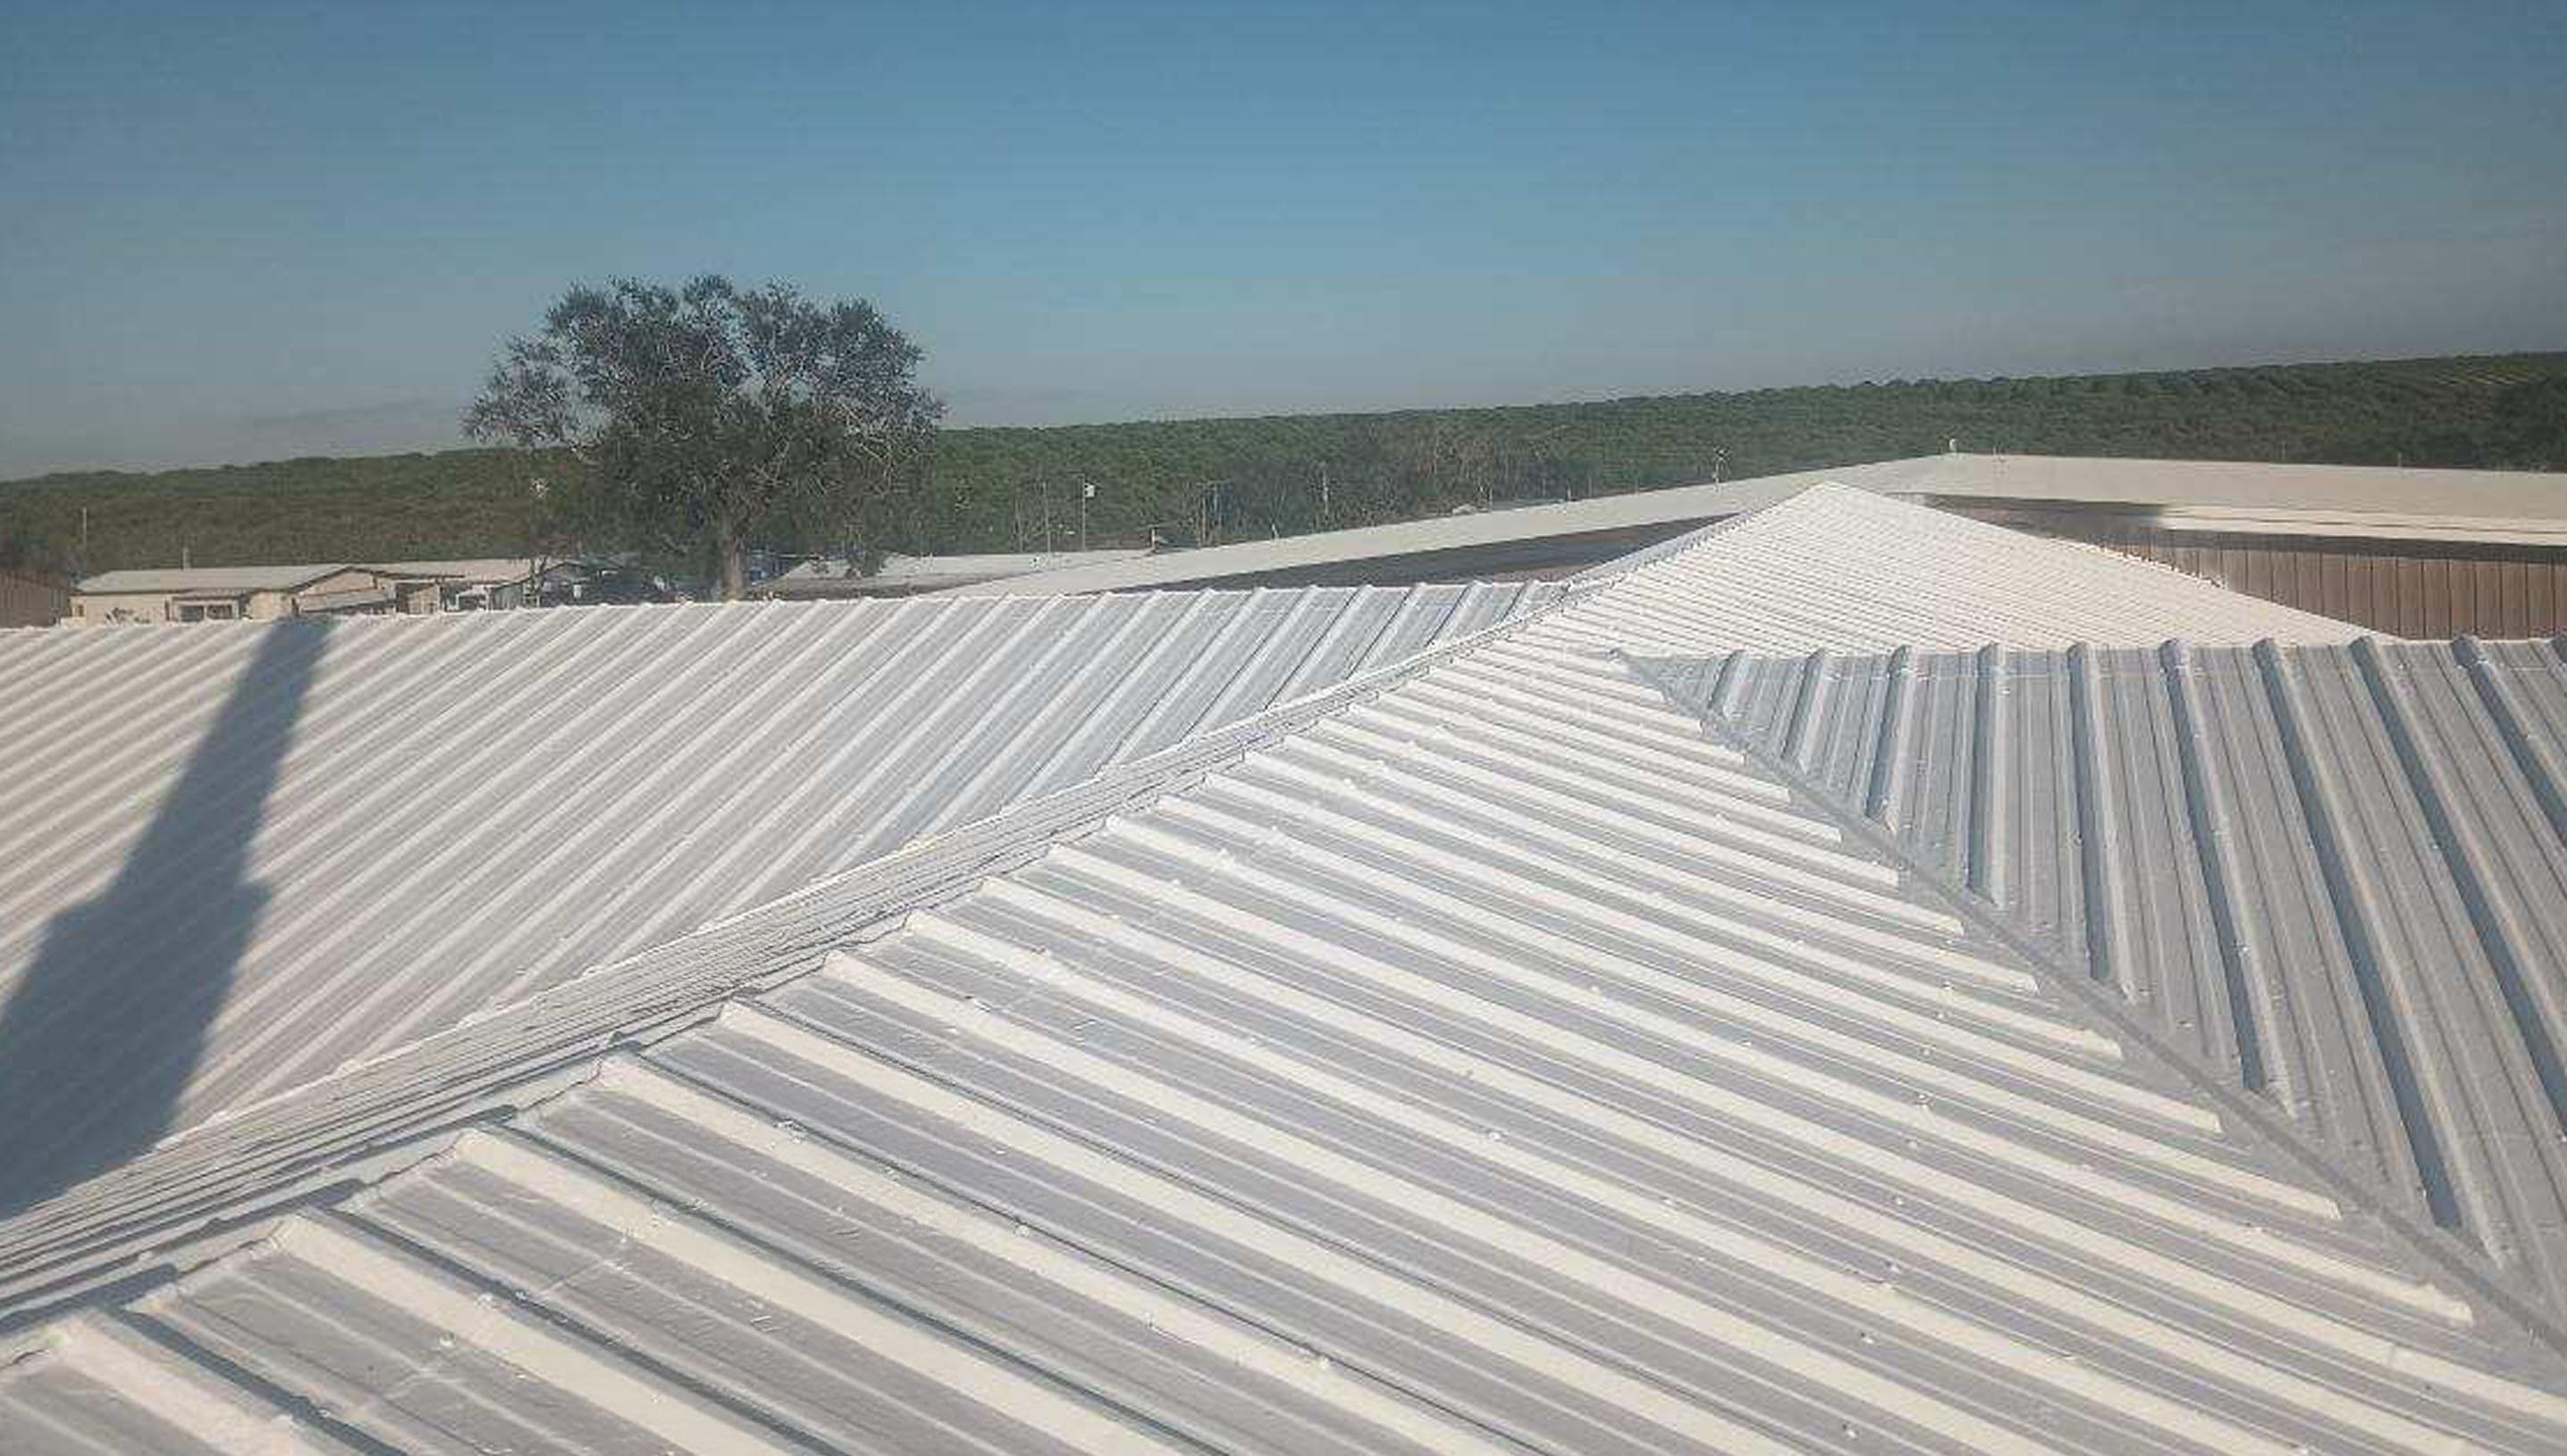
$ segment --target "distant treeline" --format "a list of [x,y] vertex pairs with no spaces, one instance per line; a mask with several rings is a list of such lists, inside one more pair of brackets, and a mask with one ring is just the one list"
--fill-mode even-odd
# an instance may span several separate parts
[[[862,544],[809,537],[762,542],[788,551],[867,546],[917,552],[1042,548],[1077,545],[1082,485],[1096,486],[1086,514],[1089,544],[1194,543],[1356,525],[1512,500],[1581,497],[1930,453],[1954,443],[1968,451],[2567,469],[2567,353],[2026,379],[1890,382],[1485,409],[946,431],[916,470],[897,539]],[[307,459],[150,473],[83,472],[0,483],[0,562],[83,572],[135,566],[385,559],[512,554],[523,550],[529,480],[573,467],[504,450],[462,449],[429,454]]]

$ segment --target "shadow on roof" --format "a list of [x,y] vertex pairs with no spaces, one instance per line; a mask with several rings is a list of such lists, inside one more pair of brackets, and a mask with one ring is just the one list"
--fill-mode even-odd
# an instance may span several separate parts
[[0,1217],[27,1208],[135,1155],[165,1132],[202,1049],[205,1027],[220,1008],[270,894],[247,877],[249,855],[331,626],[324,620],[298,620],[271,627],[167,796],[103,895],[55,915],[26,977],[0,1010],[0,1110],[52,1103],[36,1093],[55,1082],[95,1080],[109,1067],[123,1093],[42,1121],[0,1113]]

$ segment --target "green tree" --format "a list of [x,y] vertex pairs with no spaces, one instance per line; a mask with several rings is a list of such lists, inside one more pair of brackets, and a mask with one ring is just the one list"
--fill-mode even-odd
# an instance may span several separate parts
[[572,288],[548,310],[538,333],[509,340],[462,424],[474,438],[565,450],[583,467],[551,485],[583,495],[563,508],[627,545],[703,563],[725,599],[743,594],[743,551],[752,540],[789,530],[865,549],[896,520],[892,497],[931,437],[944,406],[915,380],[923,352],[863,299],[818,305],[781,283],[746,290],[708,274],[674,288],[630,279]]
[[2492,450],[2502,462],[2519,467],[2542,470],[2567,469],[2567,374],[2514,385],[2499,394],[2493,406],[2490,431]]

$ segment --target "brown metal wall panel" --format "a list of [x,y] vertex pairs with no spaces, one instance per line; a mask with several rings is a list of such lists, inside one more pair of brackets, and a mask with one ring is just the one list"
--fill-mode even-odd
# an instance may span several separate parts
[[2567,550],[2529,545],[2208,533],[2167,530],[2129,510],[2035,510],[2010,505],[1962,512],[2018,528],[2098,544],[2174,567],[2226,588],[2402,637],[2442,638],[2461,636],[2500,638],[2567,634]]

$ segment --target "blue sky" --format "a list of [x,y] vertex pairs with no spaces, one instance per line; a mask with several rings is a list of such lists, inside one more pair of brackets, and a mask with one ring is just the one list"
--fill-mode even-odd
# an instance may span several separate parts
[[34,7],[17,0],[0,81],[0,473],[442,446],[496,346],[572,281],[710,270],[873,299],[923,344],[956,423],[1041,423],[1571,399],[1815,382],[2567,347],[2567,4],[1455,5],[451,6],[363,3]]

